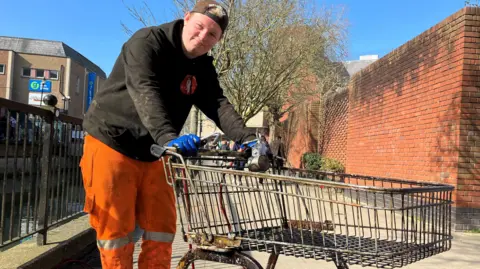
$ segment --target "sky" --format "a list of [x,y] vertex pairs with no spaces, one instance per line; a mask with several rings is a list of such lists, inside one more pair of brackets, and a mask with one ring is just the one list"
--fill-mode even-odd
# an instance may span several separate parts
[[[123,30],[121,23],[127,24],[133,31],[143,26],[130,16],[125,5],[141,5],[143,0],[0,0],[0,36],[8,36],[61,41],[78,51],[109,74],[124,42],[129,38]],[[398,1],[388,0],[314,0],[317,4],[344,10],[344,17],[347,22],[347,55],[345,60],[358,60],[360,55],[377,55],[381,57],[410,40],[464,7],[465,0],[402,0]],[[171,0],[145,0],[149,4],[158,24],[174,19],[175,9]]]

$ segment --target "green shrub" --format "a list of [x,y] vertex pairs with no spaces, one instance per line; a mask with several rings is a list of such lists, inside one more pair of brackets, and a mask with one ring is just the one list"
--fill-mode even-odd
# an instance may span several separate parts
[[336,159],[324,157],[317,153],[310,152],[306,153],[305,153],[302,157],[302,161],[305,169],[310,170],[319,171],[317,170],[324,171],[325,171],[341,173],[345,171],[344,165]]
[[311,152],[307,152],[309,153],[305,153],[302,157],[302,161],[304,165],[304,168],[308,170],[320,170],[322,163],[322,158],[320,154]]
[[323,157],[321,160],[321,165],[320,170],[325,171],[329,171],[334,172],[341,173],[345,171],[344,165],[337,160],[335,159]]

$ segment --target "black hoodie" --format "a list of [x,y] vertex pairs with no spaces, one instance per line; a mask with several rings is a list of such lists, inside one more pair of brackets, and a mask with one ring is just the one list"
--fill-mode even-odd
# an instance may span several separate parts
[[131,158],[143,161],[154,161],[155,157],[150,154],[150,146],[154,143],[162,145],[178,136],[193,105],[197,106],[209,118],[229,137],[239,143],[255,138],[255,134],[247,129],[242,119],[224,95],[218,80],[212,57],[205,55],[192,59],[186,58],[183,52],[181,38],[183,19],[158,26],[144,28],[138,31],[124,44],[110,75],[96,94],[85,116],[83,125],[86,132],[117,151]]

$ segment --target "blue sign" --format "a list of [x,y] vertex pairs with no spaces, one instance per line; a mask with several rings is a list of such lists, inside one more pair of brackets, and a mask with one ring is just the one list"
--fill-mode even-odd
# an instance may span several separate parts
[[42,80],[30,79],[29,82],[29,91],[34,92],[39,92],[50,93],[51,91],[51,81],[47,80]]
[[93,99],[94,95],[95,83],[96,75],[94,72],[90,72],[89,74],[88,72],[87,89],[87,94],[86,107],[86,111],[87,111]]

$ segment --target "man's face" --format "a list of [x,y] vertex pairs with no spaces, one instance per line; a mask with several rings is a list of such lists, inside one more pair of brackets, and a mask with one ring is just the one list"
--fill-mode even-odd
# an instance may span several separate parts
[[206,53],[213,48],[213,47],[220,39],[222,35],[222,31],[219,25],[213,20],[207,16],[202,14],[196,13],[186,13],[184,20],[184,26],[182,34],[182,40],[185,54],[189,58],[194,58],[202,55]]

